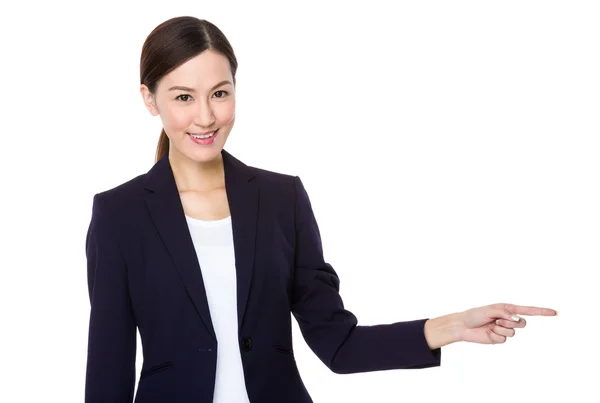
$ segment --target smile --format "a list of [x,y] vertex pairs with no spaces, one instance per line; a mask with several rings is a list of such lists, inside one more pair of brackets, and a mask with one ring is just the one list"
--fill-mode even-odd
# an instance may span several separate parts
[[216,132],[216,130],[207,134],[203,134],[187,133],[188,134],[194,138],[199,139],[207,139],[213,136]]
[[188,134],[190,139],[195,143],[201,145],[208,145],[213,144],[214,141],[216,137],[219,133],[218,132],[219,129],[216,130],[205,134],[195,133],[186,133]]

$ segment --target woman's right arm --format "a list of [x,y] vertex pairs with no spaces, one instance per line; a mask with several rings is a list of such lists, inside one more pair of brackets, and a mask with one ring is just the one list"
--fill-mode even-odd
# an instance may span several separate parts
[[131,403],[133,399],[135,379],[136,339],[136,327],[128,289],[127,268],[118,240],[118,234],[112,217],[108,215],[100,195],[96,194],[93,200],[92,216],[86,238],[87,274],[91,309],[90,314],[85,391],[85,403]]

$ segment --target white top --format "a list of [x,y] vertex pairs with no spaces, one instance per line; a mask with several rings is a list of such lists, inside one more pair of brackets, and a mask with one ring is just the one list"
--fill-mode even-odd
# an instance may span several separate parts
[[195,219],[186,215],[186,219],[200,265],[212,321],[218,342],[216,377],[213,403],[249,403],[241,359],[238,331],[236,275],[233,236],[230,216],[224,219],[208,221]]

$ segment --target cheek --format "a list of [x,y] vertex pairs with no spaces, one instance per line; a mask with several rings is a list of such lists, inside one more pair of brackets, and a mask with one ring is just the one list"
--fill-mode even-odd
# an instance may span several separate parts
[[235,103],[229,103],[231,104],[222,105],[222,107],[218,111],[215,111],[215,115],[218,120],[221,124],[227,124],[231,122],[232,122],[235,117]]
[[164,113],[160,116],[162,116],[163,125],[170,128],[172,130],[183,130],[190,126],[190,121],[191,117],[189,112],[184,108],[173,108]]

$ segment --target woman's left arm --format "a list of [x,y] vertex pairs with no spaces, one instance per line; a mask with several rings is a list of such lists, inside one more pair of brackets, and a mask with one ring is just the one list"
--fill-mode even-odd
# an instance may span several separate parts
[[320,234],[308,195],[300,179],[295,176],[295,253],[293,291],[291,297],[291,310],[308,345],[327,367],[335,373],[344,374],[395,369],[413,369],[439,366],[441,361],[441,349],[430,349],[424,335],[424,325],[428,318],[394,323],[368,326],[358,324],[356,316],[345,308],[339,292],[340,280],[334,268],[324,260]]

